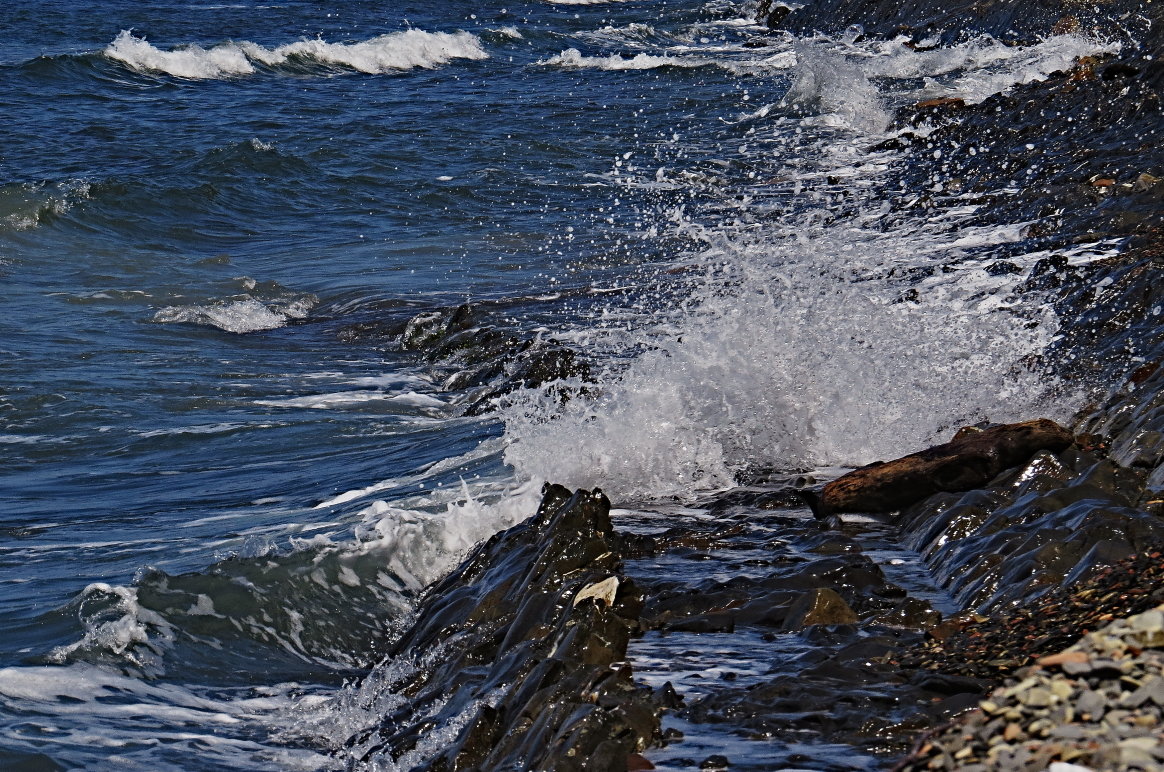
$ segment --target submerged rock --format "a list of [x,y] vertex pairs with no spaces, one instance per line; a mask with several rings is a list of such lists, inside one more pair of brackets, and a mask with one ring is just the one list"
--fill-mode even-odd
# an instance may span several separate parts
[[888,462],[877,462],[853,471],[827,484],[818,495],[805,492],[806,499],[819,519],[840,512],[890,512],[900,509],[938,492],[964,491],[984,485],[1004,470],[1024,462],[1040,450],[1060,451],[1071,445],[1074,438],[1070,432],[1048,418],[979,430],[970,428],[961,430],[952,441]]

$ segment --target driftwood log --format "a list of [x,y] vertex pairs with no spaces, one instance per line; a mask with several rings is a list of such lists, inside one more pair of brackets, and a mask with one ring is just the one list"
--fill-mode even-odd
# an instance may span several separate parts
[[819,494],[806,491],[802,493],[817,518],[823,519],[841,512],[860,512],[883,513],[899,510],[935,493],[965,491],[983,486],[1005,469],[1024,463],[1040,450],[1059,452],[1070,446],[1074,440],[1072,433],[1050,419],[1039,419],[1020,423],[1000,425],[981,430],[971,427],[960,430],[951,441],[892,461],[875,463],[856,469],[825,485]]

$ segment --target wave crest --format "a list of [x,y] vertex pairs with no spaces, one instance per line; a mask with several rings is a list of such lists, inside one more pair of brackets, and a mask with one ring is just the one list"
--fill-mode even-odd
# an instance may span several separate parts
[[378,36],[366,41],[351,43],[330,43],[321,39],[303,40],[271,48],[247,41],[222,43],[211,48],[190,44],[167,50],[158,49],[143,38],[134,37],[131,31],[124,29],[104,51],[105,55],[137,71],[158,72],[186,79],[221,79],[255,74],[258,66],[272,68],[297,63],[333,68],[340,67],[370,74],[377,74],[421,68],[431,69],[458,59],[479,60],[489,58],[479,38],[467,32],[443,33],[411,29]]

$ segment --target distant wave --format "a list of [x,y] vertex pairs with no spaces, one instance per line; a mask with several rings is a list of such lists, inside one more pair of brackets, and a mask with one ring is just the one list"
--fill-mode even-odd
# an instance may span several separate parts
[[682,57],[641,54],[628,58],[615,54],[602,57],[583,56],[579,50],[572,48],[539,63],[548,66],[556,66],[573,69],[628,70],[646,70],[664,67],[672,67],[693,68],[707,66],[717,66],[719,62],[698,57]]
[[538,63],[543,66],[561,67],[567,69],[593,69],[613,71],[651,70],[661,68],[676,68],[689,69],[707,67],[716,67],[741,75],[768,72],[796,67],[797,62],[796,54],[790,50],[760,59],[739,60],[683,55],[655,55],[643,53],[630,57],[614,54],[606,56],[585,56],[577,49],[571,48]]
[[444,33],[412,29],[383,35],[357,43],[330,43],[320,39],[298,41],[271,49],[249,41],[227,42],[208,48],[190,44],[167,50],[159,49],[143,38],[136,37],[128,30],[123,30],[103,52],[105,56],[140,72],[158,72],[189,79],[221,79],[255,74],[257,66],[274,67],[297,62],[328,67],[341,67],[369,74],[377,74],[421,68],[432,69],[456,59],[479,60],[489,58],[478,37],[466,32]]

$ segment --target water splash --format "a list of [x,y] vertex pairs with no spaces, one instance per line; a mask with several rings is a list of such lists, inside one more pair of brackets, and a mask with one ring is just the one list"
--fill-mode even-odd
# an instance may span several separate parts
[[922,448],[956,426],[985,419],[1004,421],[1043,415],[1063,419],[1072,411],[1059,383],[1034,363],[1058,330],[1054,314],[1035,299],[1026,305],[1011,295],[1013,284],[989,276],[981,260],[969,259],[955,243],[959,232],[930,223],[883,232],[875,215],[845,225],[816,223],[805,214],[791,236],[715,236],[700,259],[708,268],[686,305],[665,321],[624,333],[623,350],[647,350],[621,371],[611,370],[597,399],[570,401],[563,410],[544,394],[526,392],[503,411],[509,445],[504,456],[521,476],[579,486],[600,485],[622,497],[684,496],[695,490],[726,486],[751,465],[789,468],[862,464]]

